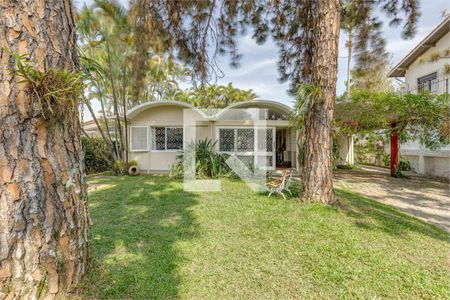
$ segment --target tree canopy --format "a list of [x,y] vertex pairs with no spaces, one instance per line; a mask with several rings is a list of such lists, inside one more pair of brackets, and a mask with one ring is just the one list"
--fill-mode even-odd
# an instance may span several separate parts
[[339,103],[336,108],[336,124],[342,130],[354,133],[362,131],[366,131],[383,130],[388,132],[396,131],[400,134],[400,138],[404,140],[418,140],[425,146],[431,149],[435,149],[441,147],[450,143],[449,121],[449,107],[450,103],[448,94],[437,95],[429,92],[424,92],[416,94],[412,93],[378,92],[373,93],[365,91],[354,91],[351,95],[351,101],[347,101]]

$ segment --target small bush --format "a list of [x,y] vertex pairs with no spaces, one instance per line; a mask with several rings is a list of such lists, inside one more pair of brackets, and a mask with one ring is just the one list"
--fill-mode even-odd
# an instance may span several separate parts
[[113,159],[109,150],[103,139],[94,137],[92,138],[82,137],[82,144],[84,152],[84,161],[86,169],[88,174],[102,172],[106,171],[111,170],[112,164]]
[[136,160],[132,160],[128,162],[128,168],[132,166],[138,166],[138,162]]
[[[228,155],[219,153],[215,151],[215,147],[216,143],[208,139],[204,139],[197,142],[188,144],[187,147],[188,153],[195,153],[195,162],[196,176],[200,178],[216,178],[220,177],[233,176],[233,172],[226,162]],[[173,178],[183,178],[183,160],[192,158],[186,157],[185,158],[186,150],[177,156],[177,162],[171,166],[171,169],[169,175]]]
[[[399,164],[399,168],[398,166],[399,171],[411,171],[412,169],[410,162],[410,161],[404,159],[400,159]],[[390,156],[389,154],[385,154],[383,158],[383,162],[386,167],[389,167],[390,165]]]
[[116,175],[119,175],[126,174],[127,171],[127,167],[124,161],[122,160],[116,160],[113,165],[113,170]]

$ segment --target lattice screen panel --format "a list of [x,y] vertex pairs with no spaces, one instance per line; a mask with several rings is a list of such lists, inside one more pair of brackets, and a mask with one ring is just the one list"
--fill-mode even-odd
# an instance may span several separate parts
[[222,151],[230,152],[234,151],[234,129],[221,129],[223,128],[219,129],[219,150]]
[[163,127],[152,127],[152,149],[155,150],[165,150],[165,128]]
[[237,129],[237,145],[236,150],[239,152],[247,152],[254,151],[254,129],[252,128],[250,129]]
[[273,130],[271,129],[258,129],[257,143],[258,151],[271,152],[273,151]]
[[173,150],[182,149],[183,147],[183,129],[181,128],[167,128],[167,149]]

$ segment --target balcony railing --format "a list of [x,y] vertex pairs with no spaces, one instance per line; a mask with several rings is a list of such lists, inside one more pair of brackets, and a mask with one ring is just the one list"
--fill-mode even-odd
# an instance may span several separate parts
[[401,93],[418,93],[426,91],[429,91],[433,93],[438,94],[450,93],[450,77],[442,77],[435,79],[431,80],[412,86],[405,83],[401,85],[396,88],[396,92]]

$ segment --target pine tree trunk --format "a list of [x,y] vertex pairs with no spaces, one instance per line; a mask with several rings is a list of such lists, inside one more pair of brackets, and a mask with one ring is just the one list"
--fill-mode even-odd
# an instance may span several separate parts
[[309,202],[317,202],[331,204],[336,201],[333,189],[332,158],[332,122],[334,109],[336,89],[338,49],[340,20],[340,7],[339,0],[317,1],[317,6],[313,13],[310,31],[312,36],[311,43],[311,64],[303,71],[310,76],[310,83],[318,88],[313,101],[305,114],[305,138],[303,168],[303,187],[301,195],[302,200]]
[[87,208],[87,196],[80,135],[80,125],[77,112],[63,120],[43,118],[34,104],[27,83],[20,82],[23,78],[12,75],[11,71],[14,66],[14,59],[9,53],[28,54],[38,70],[42,71],[46,68],[65,68],[71,70],[77,70],[76,38],[72,4],[70,0],[0,1],[0,144],[0,298],[20,298],[25,299],[46,298],[50,299],[63,295],[79,282],[85,272],[90,252],[89,229],[89,218]]

